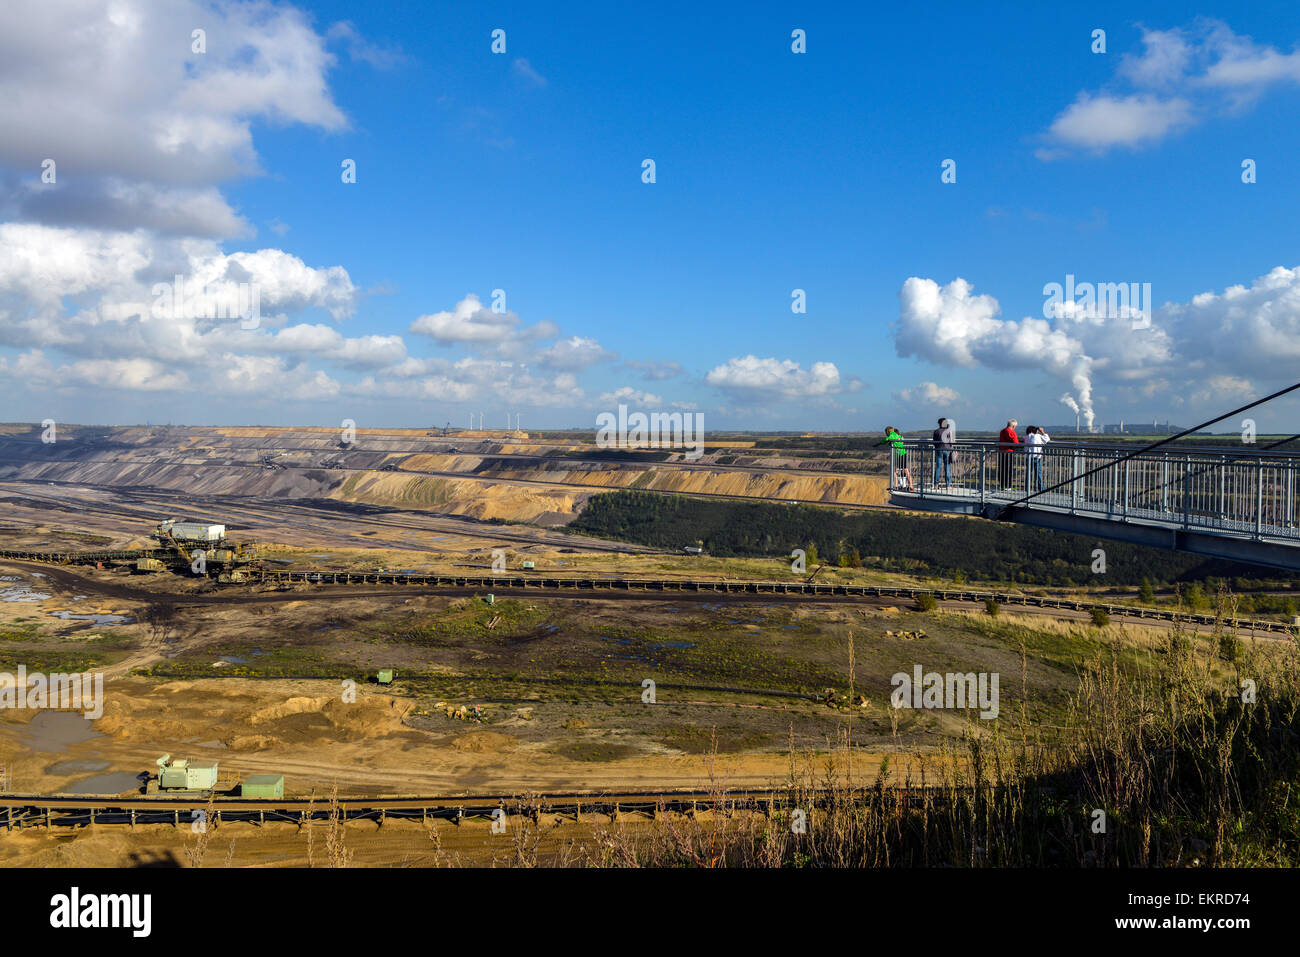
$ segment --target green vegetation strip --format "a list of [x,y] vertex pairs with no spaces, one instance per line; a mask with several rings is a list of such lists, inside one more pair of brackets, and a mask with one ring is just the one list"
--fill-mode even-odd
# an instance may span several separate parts
[[794,548],[805,548],[810,569],[818,561],[956,578],[1059,586],[1090,585],[1139,585],[1144,579],[1163,585],[1220,578],[1231,579],[1234,591],[1258,590],[1266,582],[1283,582],[1300,588],[1300,573],[1269,572],[1270,578],[1261,581],[1258,567],[1114,541],[1106,543],[1107,569],[1104,578],[1092,573],[1094,538],[979,519],[876,511],[847,513],[830,507],[725,501],[621,491],[594,496],[568,529],[592,536],[675,550],[700,541],[711,556],[786,558]]

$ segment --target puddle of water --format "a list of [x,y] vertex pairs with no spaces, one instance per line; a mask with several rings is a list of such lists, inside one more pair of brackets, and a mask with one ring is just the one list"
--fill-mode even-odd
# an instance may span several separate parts
[[628,645],[632,644],[632,639],[612,636],[600,636],[601,641],[602,640],[614,642],[621,644]]
[[670,642],[663,642],[657,643],[651,646],[652,650],[677,649],[686,649],[694,647],[696,643],[692,641],[674,641]]
[[86,759],[68,760],[57,762],[44,769],[46,773],[55,775],[84,774],[106,770],[111,762]]
[[59,753],[64,751],[71,745],[103,736],[94,730],[90,721],[77,712],[67,711],[41,711],[26,725],[21,733],[27,746],[33,750],[41,752]]
[[35,591],[30,585],[22,584],[6,589],[0,593],[0,601],[7,602],[39,602],[51,598],[50,594]]
[[140,784],[137,773],[125,772],[116,772],[97,775],[74,782],[65,788],[66,793],[79,794],[100,794],[115,795],[127,791],[138,791]]
[[57,611],[49,613],[54,617],[66,620],[89,621],[93,622],[97,625],[106,626],[136,623],[135,619],[131,616],[108,614],[96,614],[78,615],[68,611]]

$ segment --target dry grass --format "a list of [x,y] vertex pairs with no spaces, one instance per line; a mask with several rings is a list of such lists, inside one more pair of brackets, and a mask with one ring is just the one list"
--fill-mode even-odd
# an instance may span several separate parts
[[[851,715],[846,715],[840,748],[819,757],[790,750],[789,773],[780,799],[763,808],[732,806],[726,781],[711,781],[712,810],[694,814],[658,814],[652,825],[603,827],[568,863],[586,866],[783,867],[1012,867],[1296,866],[1300,861],[1300,815],[1291,791],[1300,786],[1300,657],[1294,647],[1260,653],[1253,643],[1226,643],[1227,623],[1197,644],[1177,626],[1167,636],[1155,669],[1128,665],[1117,640],[1081,664],[1065,727],[1047,743],[1019,711],[991,724],[973,720],[959,744],[924,754],[899,749],[896,768],[886,762],[870,782],[854,779]],[[527,842],[516,842],[516,864],[535,865]],[[1257,691],[1253,702],[1241,692],[1247,680]],[[902,789],[886,785],[892,774],[903,780]]]

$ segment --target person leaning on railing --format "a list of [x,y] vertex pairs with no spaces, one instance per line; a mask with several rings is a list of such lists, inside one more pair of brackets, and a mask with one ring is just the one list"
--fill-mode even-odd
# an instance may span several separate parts
[[907,491],[913,491],[913,483],[907,463],[907,452],[903,437],[895,427],[887,426],[885,430],[885,438],[876,444],[880,446],[891,445],[896,459],[896,463],[893,476],[893,485],[899,484],[900,477],[905,480]]
[[948,419],[941,417],[938,421],[938,426],[933,433],[932,438],[935,448],[934,472],[932,484],[936,487],[940,486],[939,478],[941,469],[944,477],[943,487],[948,489],[952,487],[951,472],[951,464],[954,459],[955,430]]
[[997,468],[998,481],[1000,488],[1004,491],[1013,491],[1013,453],[1020,440],[1015,430],[1018,423],[1016,419],[1010,419],[999,434],[999,446]]
[[1028,458],[1027,491],[1041,491],[1043,487],[1042,471],[1043,461],[1043,446],[1052,440],[1042,427],[1032,426],[1027,427],[1024,441]]

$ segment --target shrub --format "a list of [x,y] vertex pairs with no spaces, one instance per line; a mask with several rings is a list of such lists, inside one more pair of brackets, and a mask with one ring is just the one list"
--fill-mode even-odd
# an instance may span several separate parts
[[937,606],[937,602],[932,594],[924,593],[916,597],[917,610],[924,612],[929,612],[934,610]]
[[986,598],[984,602],[984,606],[986,614],[995,617],[999,614],[999,607],[995,599],[991,598]]
[[1091,617],[1092,623],[1098,627],[1106,627],[1110,622],[1109,616],[1106,610],[1100,607],[1091,609]]

